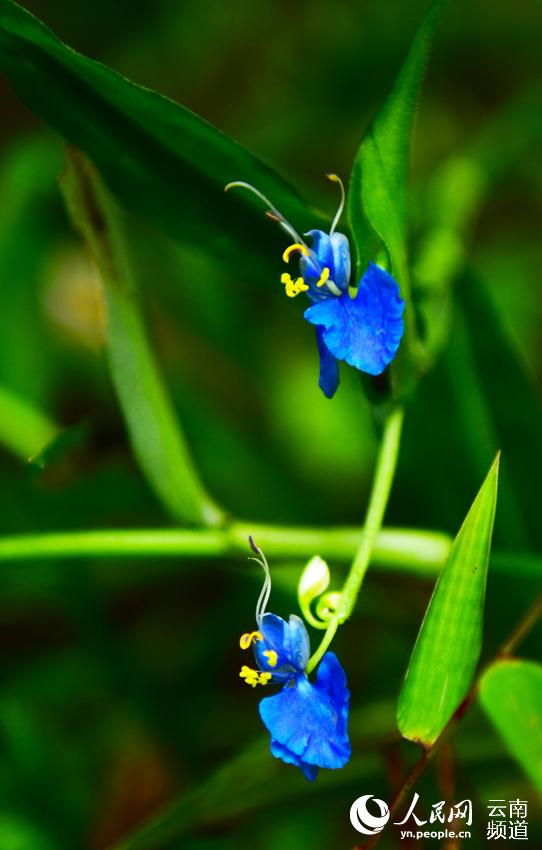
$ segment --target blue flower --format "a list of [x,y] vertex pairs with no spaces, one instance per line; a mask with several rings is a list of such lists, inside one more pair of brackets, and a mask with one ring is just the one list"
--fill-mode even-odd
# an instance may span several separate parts
[[[335,358],[345,361],[356,368],[371,375],[380,375],[394,357],[398,349],[403,332],[403,316],[404,303],[400,296],[398,287],[392,276],[372,262],[361,279],[356,295],[352,298],[347,291],[339,297],[331,297],[308,308],[303,315],[309,322],[315,325],[324,348],[324,357],[320,357],[323,369],[327,368],[325,349]],[[330,385],[324,375],[323,388],[326,395],[334,393],[336,386]]]
[[358,369],[371,375],[380,375],[396,355],[404,331],[403,318],[404,304],[397,283],[391,275],[372,261],[359,282],[355,294],[351,294],[349,288],[351,272],[350,250],[347,237],[335,230],[343,210],[345,197],[342,181],[335,175],[327,176],[340,185],[341,201],[329,232],[311,230],[304,234],[311,242],[310,247],[263,194],[248,184],[241,182],[230,183],[226,188],[243,187],[253,192],[269,206],[271,219],[277,220],[294,241],[284,252],[283,259],[288,263],[292,255],[299,254],[299,275],[295,279],[288,273],[283,273],[281,279],[289,298],[305,292],[312,304],[304,313],[305,319],[315,326],[320,360],[319,385],[328,399],[333,396],[339,384],[339,361],[344,361]]
[[258,561],[264,567],[266,578],[256,610],[257,631],[243,635],[240,641],[241,648],[253,647],[257,671],[243,665],[240,675],[250,685],[281,684],[281,691],[260,701],[260,715],[271,736],[271,753],[285,762],[299,767],[309,782],[315,779],[319,768],[341,768],[348,762],[351,752],[347,729],[349,705],[349,693],[343,668],[334,653],[327,651],[318,667],[314,684],[308,679],[306,669],[310,655],[309,637],[303,621],[297,615],[291,615],[288,622],[273,613],[264,613],[270,591],[270,577],[266,559],[257,547]]

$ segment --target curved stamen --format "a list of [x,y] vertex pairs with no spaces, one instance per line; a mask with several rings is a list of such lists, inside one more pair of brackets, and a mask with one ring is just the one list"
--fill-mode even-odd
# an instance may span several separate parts
[[326,176],[331,182],[338,183],[340,188],[341,197],[337,211],[334,218],[329,232],[329,236],[332,236],[339,221],[343,211],[345,202],[345,191],[343,183],[341,179],[338,175],[334,174],[327,174]]
[[262,551],[255,543],[251,535],[249,538],[249,542],[251,549],[259,556],[256,558],[250,558],[262,566],[265,574],[264,582],[256,607],[255,620],[260,629],[262,619],[268,602],[271,590],[271,578],[268,563]]
[[310,252],[304,244],[298,243],[294,243],[284,250],[282,259],[286,263],[288,263],[292,253],[298,252],[304,256],[309,256]]
[[224,191],[228,191],[233,188],[242,188],[246,189],[254,194],[268,206],[272,218],[278,222],[281,226],[293,239],[295,243],[300,243],[309,251],[304,241],[290,223],[284,217],[280,212],[264,194],[250,184],[243,181],[234,181],[226,184]]
[[240,639],[239,644],[241,649],[245,650],[249,648],[255,641],[263,640],[263,635],[258,631],[254,631],[252,632],[243,634]]

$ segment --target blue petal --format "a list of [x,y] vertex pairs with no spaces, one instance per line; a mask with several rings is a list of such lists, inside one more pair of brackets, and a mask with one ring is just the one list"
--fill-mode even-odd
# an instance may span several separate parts
[[[305,670],[310,654],[309,636],[302,620],[295,615],[291,615],[288,623],[280,617],[271,613],[265,613],[261,619],[260,630],[264,639],[254,643],[254,651],[257,664],[264,671],[272,672],[274,679],[279,681],[291,678],[296,674],[301,673]],[[272,666],[264,653],[271,650],[277,653],[276,664]]]
[[300,768],[306,778],[310,781],[314,781],[318,773],[318,767],[308,764],[298,757],[292,754],[287,748],[282,746],[278,741],[271,739],[270,746],[272,755],[288,764],[292,764]]
[[300,767],[305,766],[328,768],[340,768],[349,760],[351,750],[346,728],[349,696],[342,668],[334,655],[328,652],[322,662],[324,669],[317,677],[316,685],[312,685],[305,676],[298,676],[294,681],[289,683],[276,695],[263,699],[260,704],[260,715],[272,738],[271,750],[275,756]]
[[[345,291],[349,284],[351,269],[349,244],[346,235],[339,233],[335,233],[331,236],[320,230],[311,230],[306,235],[312,238],[311,251],[313,258],[301,256],[299,263],[300,274],[311,288],[309,296],[313,300],[320,301],[332,297],[327,287],[316,288],[316,281],[320,278],[321,270],[325,267],[330,269],[329,279],[333,281],[339,289]],[[314,257],[317,261],[318,266],[314,261]]]
[[288,625],[284,619],[272,613],[265,613],[262,618],[260,628],[266,642],[273,649],[278,652],[282,652],[287,645],[289,634]]
[[317,327],[316,331],[317,335],[317,342],[320,359],[320,364],[319,385],[326,397],[331,398],[336,391],[339,383],[339,368],[337,359],[331,353],[327,347],[323,339],[323,328]]
[[350,250],[347,237],[343,234],[335,232],[330,238],[333,252],[334,275],[333,279],[338,288],[346,291],[350,282],[351,272]]
[[340,736],[347,736],[347,728],[350,694],[347,686],[346,675],[336,655],[328,651],[324,656],[318,668],[315,687],[327,695],[331,702],[337,715],[337,731]]
[[[255,659],[258,666],[263,671],[272,672],[276,682],[286,681],[294,676],[297,672],[290,662],[289,647],[289,627],[285,620],[278,616],[271,613],[265,613],[262,618],[259,628],[263,636],[263,640],[254,642],[253,647]],[[276,663],[273,668],[264,653],[271,650],[277,653]]]
[[330,277],[340,289],[346,289],[349,283],[351,270],[349,245],[347,237],[343,234],[336,232],[330,236],[323,231],[314,229],[304,234],[312,238],[311,248],[314,252],[321,267],[328,267],[330,271]]
[[311,782],[315,780],[317,776],[318,772],[318,768],[305,762],[301,761],[298,765],[307,780]]
[[289,651],[291,662],[298,670],[305,671],[310,655],[310,646],[309,635],[302,619],[299,616],[291,614],[289,618],[289,628],[290,642]]
[[356,295],[353,299],[346,293],[338,297],[328,299],[312,306],[305,311],[304,316],[311,323],[323,328],[322,338],[332,355],[371,375],[379,375],[395,357],[404,329],[403,320],[404,302],[400,296],[399,288],[393,277],[371,262],[361,281]]

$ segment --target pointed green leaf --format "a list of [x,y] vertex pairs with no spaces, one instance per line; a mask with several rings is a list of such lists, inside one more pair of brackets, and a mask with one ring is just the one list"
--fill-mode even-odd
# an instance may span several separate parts
[[172,515],[182,522],[216,526],[222,519],[222,514],[206,493],[197,473],[149,344],[138,304],[134,281],[119,212],[91,162],[79,150],[68,151],[68,167],[61,179],[61,185],[71,218],[84,239],[98,267],[103,288],[106,346],[112,379],[117,393],[135,455],[150,485]]
[[523,660],[507,659],[493,664],[481,678],[479,696],[482,706],[513,755],[542,795],[542,665]]
[[0,385],[0,445],[26,461],[30,461],[36,455],[43,451],[46,446],[58,435],[59,429],[42,410],[7,387]]
[[434,0],[420,27],[391,93],[371,123],[357,153],[351,177],[349,197],[349,217],[359,259],[358,278],[364,272],[369,259],[377,259],[371,252],[375,234],[386,249],[392,273],[400,285],[402,294],[406,302],[405,321],[405,334],[395,366],[395,372],[403,360],[405,370],[412,372],[421,356],[417,340],[410,294],[407,243],[407,181],[410,145],[416,106],[432,40],[446,0]]
[[483,618],[487,572],[496,505],[499,460],[497,456],[453,544],[448,559],[435,588],[414,648],[398,704],[398,725],[403,736],[427,746],[434,742],[467,693],[472,681],[482,646]]
[[280,231],[264,218],[261,207],[247,192],[224,193],[224,185],[233,180],[249,181],[267,195],[296,227],[303,230],[318,221],[281,177],[238,144],[184,107],[157,93],[133,83],[102,64],[83,56],[65,45],[36,18],[11,0],[0,0],[0,65],[23,102],[65,138],[88,154],[109,186],[127,206],[152,219],[156,225],[173,237],[222,251],[243,248],[244,254],[267,255],[280,241]]

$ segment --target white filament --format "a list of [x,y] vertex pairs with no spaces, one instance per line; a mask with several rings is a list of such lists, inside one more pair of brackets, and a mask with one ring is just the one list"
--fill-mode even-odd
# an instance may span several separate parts
[[259,629],[261,624],[269,598],[271,590],[271,579],[269,567],[267,560],[261,549],[254,544],[254,548],[258,551],[259,558],[249,558],[259,564],[263,568],[265,576],[264,581],[256,606],[255,618]]
[[330,237],[334,234],[335,229],[338,224],[344,209],[345,201],[345,192],[344,185],[341,179],[336,175],[327,175],[331,181],[339,184],[341,195],[341,199],[330,229],[329,235]]
[[263,193],[248,183],[241,181],[235,181],[225,185],[225,192],[233,188],[243,188],[250,191],[263,201],[268,207],[270,211],[277,220],[282,228],[286,231],[295,242],[308,247],[302,238],[288,221],[284,217],[280,212]]

